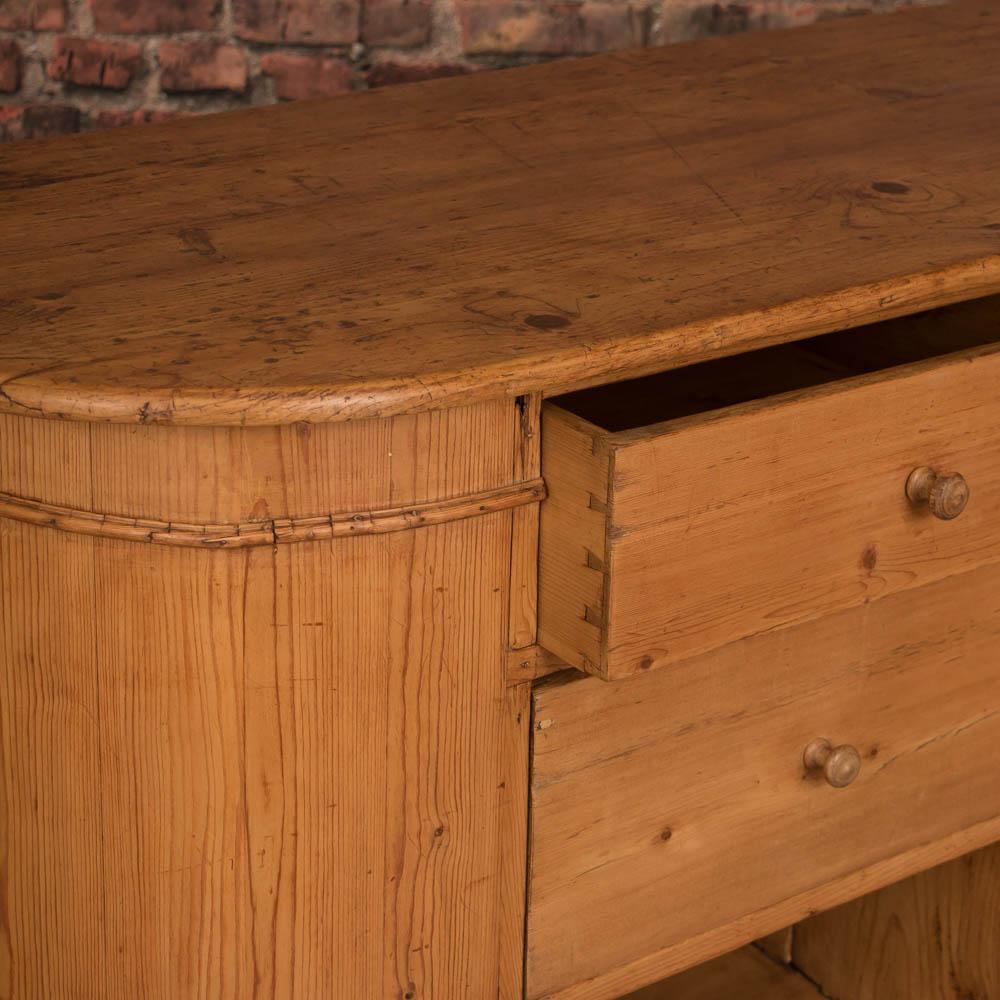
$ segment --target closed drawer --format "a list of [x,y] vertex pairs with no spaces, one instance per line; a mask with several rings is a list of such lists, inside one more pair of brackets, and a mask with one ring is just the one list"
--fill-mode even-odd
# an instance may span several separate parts
[[[539,633],[541,644],[577,667],[610,679],[662,666],[744,637],[779,629],[983,565],[1000,554],[1000,344],[1000,301],[986,300],[563,397],[546,405],[543,417],[543,472],[550,494],[541,511]],[[904,486],[918,466],[965,476],[972,498],[962,516],[946,522],[907,498]]]
[[[1000,838],[1000,566],[993,565],[778,633],[755,637],[656,672],[613,683],[581,676],[539,685],[534,692],[531,871],[528,925],[528,997],[612,998],[846,900]],[[848,787],[832,787],[821,772],[805,770],[803,750],[818,738],[857,749],[861,771]]]

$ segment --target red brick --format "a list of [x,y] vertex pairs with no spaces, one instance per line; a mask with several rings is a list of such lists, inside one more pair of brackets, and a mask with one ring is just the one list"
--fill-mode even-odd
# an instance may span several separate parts
[[66,10],[64,0],[0,0],[0,29],[13,30],[36,30],[43,31],[62,30],[66,23]]
[[262,42],[313,44],[352,44],[358,37],[360,3],[356,0],[233,0],[233,12],[236,34],[245,39]]
[[785,10],[779,10],[775,3],[757,1],[750,3],[708,3],[692,7],[686,14],[690,21],[690,28],[685,34],[686,38],[720,34],[729,34],[770,27],[787,26]]
[[378,46],[413,47],[425,45],[430,41],[432,14],[430,0],[366,0],[363,15],[361,38],[364,44]]
[[334,57],[320,55],[273,52],[263,55],[260,62],[263,72],[274,79],[276,95],[283,100],[302,100],[328,97],[350,90],[351,70],[347,63]]
[[141,52],[140,44],[129,42],[113,42],[71,37],[62,37],[57,40],[52,58],[48,64],[47,71],[50,78],[77,85],[122,90],[130,84],[138,68]]
[[48,104],[0,106],[0,141],[50,136],[79,131],[81,122],[80,109],[66,105]]
[[472,65],[427,62],[423,61],[416,62],[388,60],[374,65],[369,71],[367,79],[370,86],[375,87],[416,82],[432,79],[455,76],[478,71],[483,67]]
[[168,92],[227,91],[241,93],[245,90],[247,82],[247,64],[243,51],[236,46],[206,42],[191,42],[163,41],[159,48],[159,60],[161,68],[161,87]]
[[651,18],[649,8],[639,3],[619,3],[596,0],[557,3],[478,0],[460,0],[458,11],[465,51],[470,53],[539,54],[589,53],[645,45]]
[[209,30],[215,28],[221,0],[89,0],[96,29],[101,32],[120,33],[166,33],[189,30]]
[[886,0],[882,2],[850,0],[826,0],[821,4],[811,0],[788,4],[780,0],[743,0],[739,2],[694,2],[683,6],[667,5],[662,22],[662,39],[667,42],[685,41],[708,35],[729,34],[753,30],[795,27],[834,17],[864,14],[872,9],[889,9],[910,4],[911,0]]
[[0,92],[12,93],[18,90],[20,86],[21,62],[21,50],[14,40],[5,41],[0,39]]
[[132,111],[117,109],[106,109],[98,112],[96,116],[91,118],[91,124],[98,128],[111,128],[131,125],[160,123],[183,117],[190,117],[187,113],[170,110],[154,109],[141,109]]

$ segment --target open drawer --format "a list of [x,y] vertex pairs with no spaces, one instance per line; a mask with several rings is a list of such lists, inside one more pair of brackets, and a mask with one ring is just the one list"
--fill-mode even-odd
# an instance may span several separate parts
[[781,629],[977,567],[1000,557],[1000,298],[987,298],[910,317],[842,332],[560,397],[544,404],[542,466],[549,493],[540,515],[539,634],[541,644],[574,666],[610,679],[662,666],[748,636]]

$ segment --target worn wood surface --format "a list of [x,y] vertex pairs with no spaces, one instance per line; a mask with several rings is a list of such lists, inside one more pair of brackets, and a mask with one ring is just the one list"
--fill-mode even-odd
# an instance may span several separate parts
[[[787,627],[1000,559],[1000,462],[999,346],[989,346],[659,424],[611,433],[547,403],[543,470],[552,498],[542,511],[540,571],[540,642],[573,665],[611,679],[656,668],[751,635]],[[911,470],[922,465],[963,473],[973,496],[961,518],[945,523],[907,501],[904,488]]]
[[[511,598],[509,642],[512,649],[524,649],[534,645],[537,637],[538,587],[539,503],[528,503],[514,513],[511,558]],[[535,394],[518,398],[516,405],[519,418],[516,430],[514,467],[512,477],[514,482],[533,481],[544,491],[544,484],[540,482],[541,466],[541,396]]]
[[[528,720],[525,689],[505,686],[512,511],[500,511],[465,520],[393,533],[241,550],[173,548],[78,535],[0,517],[0,996],[14,1000],[167,1000],[338,997],[432,1000],[518,996],[522,962]],[[513,400],[467,409],[313,428],[227,430],[70,424],[7,415],[0,420],[0,487],[140,517],[239,520],[255,509],[354,509],[499,488],[511,481],[517,420]]]
[[834,1000],[989,1000],[1000,995],[1000,844],[975,852],[801,923],[796,929],[794,961]]
[[582,980],[552,995],[553,1000],[614,1000],[635,989],[696,966],[792,922],[804,920],[822,909],[835,906],[939,864],[942,857],[953,858],[1000,841],[1000,817],[995,817],[946,837],[902,852],[865,868],[853,871],[825,885],[821,891],[809,890],[754,911],[737,920],[718,925],[679,944],[651,952],[588,980]]
[[945,7],[594,58],[137,129],[24,144],[0,152],[5,237],[0,252],[0,407],[35,413],[132,422],[271,423],[359,418],[529,391],[552,392],[639,374],[1000,289],[1000,130],[988,126],[1000,99],[1000,19],[991,0],[962,0]]
[[[989,766],[1000,737],[1000,568],[991,566],[779,633],[756,637],[658,671],[609,684],[595,677],[555,680],[536,687],[532,793],[532,847],[528,929],[528,997],[610,998],[793,923],[810,911],[825,908],[1000,837],[1000,789]],[[817,736],[856,746],[864,760],[859,778],[845,790],[805,776],[802,753]]]
[[507,683],[513,685],[536,680],[562,670],[572,668],[558,657],[539,645],[509,650],[507,658]]
[[528,851],[528,815],[530,756],[531,684],[523,683],[508,687],[504,700],[501,753],[501,778],[497,792],[500,821],[500,853],[498,931],[499,956],[498,963],[499,980],[497,994],[498,1000],[524,1000],[525,919]]
[[660,983],[630,994],[621,1000],[737,1000],[820,1000],[820,994],[805,978],[790,970],[784,969],[752,948],[745,948],[726,955]]
[[[544,671],[544,658],[537,644],[537,617],[539,504],[520,506],[512,512],[509,586],[508,645],[504,674],[508,688],[505,699],[508,738],[503,747],[504,772],[500,794],[503,813],[499,943],[500,947],[500,978],[498,1000],[524,1000],[524,929],[526,901],[531,707],[531,680]],[[512,480],[519,483],[525,476],[537,480],[540,474],[541,428],[541,397],[537,394],[519,397],[515,402],[514,450]]]

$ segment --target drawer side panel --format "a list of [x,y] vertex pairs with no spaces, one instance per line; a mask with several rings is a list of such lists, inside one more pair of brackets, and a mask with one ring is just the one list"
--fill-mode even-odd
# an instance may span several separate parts
[[595,673],[602,671],[604,634],[606,574],[606,522],[609,500],[609,454],[605,445],[606,438],[599,429],[555,406],[543,408],[542,429],[542,472],[549,496],[541,506],[539,542],[539,643],[573,666]]

